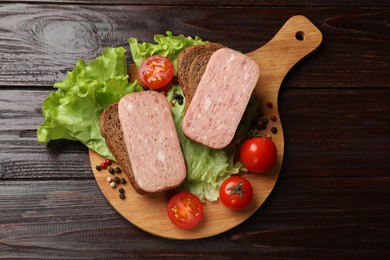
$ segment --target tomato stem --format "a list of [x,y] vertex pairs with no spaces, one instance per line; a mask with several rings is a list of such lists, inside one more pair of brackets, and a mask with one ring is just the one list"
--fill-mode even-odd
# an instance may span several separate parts
[[243,195],[242,194],[247,191],[243,189],[242,186],[242,180],[237,186],[233,186],[235,185],[229,187],[229,188],[226,189],[228,190],[232,190],[232,193],[231,191],[230,196],[232,196],[236,194],[238,194],[241,199]]
[[250,131],[249,134],[249,138],[263,137],[267,138],[272,139],[271,135],[267,134],[260,133],[257,129]]

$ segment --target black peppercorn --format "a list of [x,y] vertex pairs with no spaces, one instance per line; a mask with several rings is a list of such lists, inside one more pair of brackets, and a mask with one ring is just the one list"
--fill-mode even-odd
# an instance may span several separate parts
[[268,122],[269,122],[268,119],[264,118],[264,119],[257,121],[256,125],[256,129],[258,130],[261,130],[266,129]]
[[119,195],[120,199],[123,199],[121,200],[125,199],[125,194],[124,193],[120,193]]
[[175,94],[177,93],[173,94],[173,98],[179,100],[179,99],[183,99],[184,97],[180,94]]
[[277,129],[276,127],[272,127],[271,130],[272,133],[275,134],[276,134],[278,130]]
[[97,165],[96,168],[97,171],[101,171],[101,166],[99,165]]
[[117,173],[118,174],[122,172],[121,168],[120,167],[116,167],[115,169],[115,173]]
[[264,113],[262,111],[258,111],[256,115],[255,116],[254,120],[258,121],[259,120],[264,117]]
[[124,193],[126,191],[122,188],[120,188],[119,191],[120,193]]
[[109,167],[108,170],[109,173],[113,175],[115,174],[115,171],[113,167]]
[[115,177],[114,180],[114,181],[116,184],[120,184],[121,182],[120,178],[119,177]]
[[123,178],[121,178],[121,184],[126,184],[126,180]]

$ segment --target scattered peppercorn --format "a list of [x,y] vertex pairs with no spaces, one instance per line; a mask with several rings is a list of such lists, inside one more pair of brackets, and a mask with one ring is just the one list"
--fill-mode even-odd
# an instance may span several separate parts
[[99,165],[97,165],[96,168],[97,171],[101,171],[101,166]]
[[145,91],[149,90],[149,87],[143,86],[142,86]]
[[120,199],[123,199],[121,200],[125,199],[125,194],[124,193],[120,193],[119,195]]
[[276,122],[277,120],[276,116],[271,116],[270,120],[271,118],[271,121]]
[[268,101],[266,104],[266,106],[270,109],[274,108],[273,107],[273,106],[272,102]]
[[113,163],[112,162],[110,159],[106,159],[105,162],[107,165],[108,166],[109,166]]
[[120,174],[122,171],[120,167],[116,167],[115,169],[115,173]]
[[100,165],[101,169],[107,169],[107,164],[104,162],[103,161]]
[[272,133],[275,134],[276,134],[278,130],[277,129],[276,127],[272,127],[271,130]]
[[107,177],[106,181],[107,179],[107,182],[111,183],[112,182],[112,178],[111,177]]
[[183,95],[175,93],[173,96],[173,99],[177,100],[178,104],[181,105],[183,104],[184,100],[184,99]]
[[256,118],[257,120],[262,118],[264,115],[265,114],[261,111],[258,111],[255,116],[255,120]]
[[179,81],[177,76],[175,76],[172,78],[172,82],[177,84]]
[[120,193],[124,193],[126,191],[122,188],[120,188],[119,191]]
[[116,184],[120,184],[121,182],[120,178],[119,177],[115,177],[114,180],[114,181]]
[[115,174],[115,171],[113,167],[109,167],[108,170],[109,173],[113,175]]
[[184,99],[183,95],[175,93],[173,96],[173,98],[177,100],[182,99]]
[[110,182],[110,186],[113,188],[117,187],[116,186],[116,183],[114,182]]
[[121,178],[121,184],[126,184],[126,180],[123,178]]
[[257,130],[261,130],[266,129],[268,123],[268,119],[265,118],[256,122],[256,128]]

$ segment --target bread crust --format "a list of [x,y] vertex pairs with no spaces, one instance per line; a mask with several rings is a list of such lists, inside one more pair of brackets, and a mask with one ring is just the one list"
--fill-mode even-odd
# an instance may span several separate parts
[[232,142],[238,127],[257,82],[259,77],[259,67],[257,63],[243,54],[228,48],[222,48],[212,54],[197,86],[196,92],[190,105],[185,114],[182,125],[183,132],[187,138],[213,149],[221,149],[227,146]]
[[104,137],[108,146],[110,150],[113,154],[121,168],[128,178],[131,184],[137,193],[142,194],[147,193],[139,187],[136,182],[133,174],[131,165],[128,154],[126,148],[124,144],[123,136],[118,115],[118,103],[113,103],[104,110],[100,117],[99,123],[102,136]]
[[224,45],[217,43],[205,43],[207,44],[195,45],[187,48],[181,53],[179,55],[177,63],[177,74],[180,86],[181,84],[183,91],[186,98],[186,108],[188,108],[191,102],[197,88],[197,86],[203,74],[207,64],[212,54],[217,50],[225,47]]

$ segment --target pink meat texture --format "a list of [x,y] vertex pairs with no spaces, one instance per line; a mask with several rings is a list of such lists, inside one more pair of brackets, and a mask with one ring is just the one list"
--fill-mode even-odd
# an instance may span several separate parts
[[175,126],[167,99],[163,94],[152,91],[144,91],[127,95],[120,100],[118,107],[119,118],[127,151],[130,156],[130,160],[134,177],[136,182],[140,188],[147,192],[157,192],[173,188],[179,186],[183,181],[186,175],[186,167]]
[[220,149],[226,147],[232,140],[249,101],[251,95],[257,83],[260,71],[258,64],[248,57],[238,52],[228,48],[222,48],[213,53],[206,67],[191,103],[185,115],[183,122],[182,129],[185,135],[192,140],[202,144],[213,149]]

